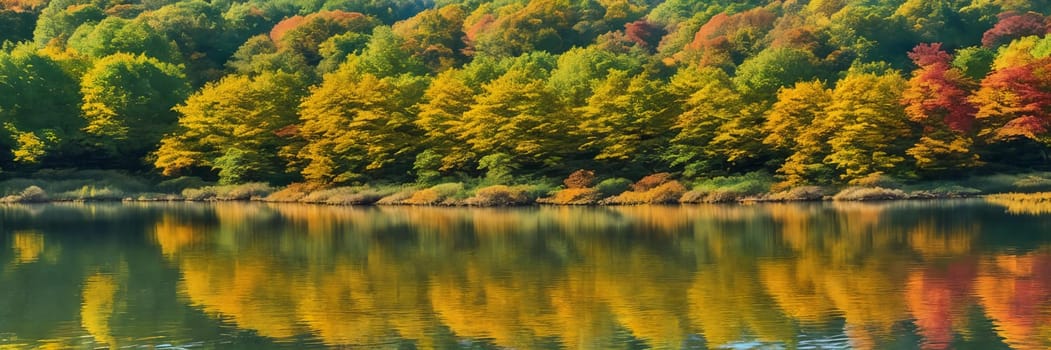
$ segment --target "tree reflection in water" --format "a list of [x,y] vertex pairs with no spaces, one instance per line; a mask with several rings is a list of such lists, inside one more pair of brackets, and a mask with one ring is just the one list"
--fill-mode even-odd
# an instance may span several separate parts
[[554,207],[499,209],[399,207],[366,208],[228,203],[205,204],[5,206],[0,211],[4,249],[0,251],[0,344],[77,345],[85,334],[96,346],[205,342],[299,347],[340,346],[443,348],[468,347],[542,348],[709,347],[779,344],[793,349],[814,342],[861,349],[1046,348],[1051,344],[1051,241],[1050,220],[1041,216],[1013,217],[1000,208],[973,200],[954,202],[780,204],[722,206]]

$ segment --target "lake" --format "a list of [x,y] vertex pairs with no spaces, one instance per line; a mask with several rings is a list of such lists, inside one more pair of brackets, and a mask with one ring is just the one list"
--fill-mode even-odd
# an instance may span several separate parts
[[505,209],[404,207],[342,207],[251,203],[89,204],[0,205],[0,349],[44,348],[257,349],[273,348],[486,349],[492,348],[547,349],[728,348],[737,349],[1045,349],[1051,347],[1051,215],[974,199],[949,201],[614,207],[540,207]]

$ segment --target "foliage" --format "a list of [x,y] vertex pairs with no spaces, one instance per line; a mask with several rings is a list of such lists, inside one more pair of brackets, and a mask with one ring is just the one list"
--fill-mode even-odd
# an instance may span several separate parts
[[175,125],[178,117],[171,108],[184,100],[188,93],[187,81],[180,68],[147,56],[118,53],[101,59],[85,74],[81,83],[81,92],[83,96],[82,112],[87,121],[85,132],[93,138],[95,146],[112,154],[134,157],[129,161],[136,161],[155,148],[163,135]]
[[[631,178],[646,174],[673,173],[685,183],[772,173],[777,181],[769,190],[783,191],[802,186],[859,185],[887,177],[909,181],[955,181],[977,174],[1015,174],[1051,170],[1051,41],[1046,1],[996,0],[804,1],[572,0],[419,0],[205,1],[4,0],[0,10],[0,165],[4,172],[30,173],[47,168],[120,169],[150,176],[190,176],[224,184],[305,182],[277,198],[304,198],[318,186],[360,186],[367,183],[413,183],[420,187],[463,182],[467,188],[530,183],[549,184],[579,168]],[[420,203],[443,197],[428,189],[349,191],[331,203],[371,202],[377,196],[398,193],[401,202],[420,192]],[[137,193],[120,187],[79,185],[58,191],[42,186],[58,198]],[[753,191],[696,189],[689,201],[727,200],[752,195]],[[590,183],[574,184],[559,202],[591,202]],[[624,179],[595,186],[602,198],[622,193]],[[632,203],[650,201],[647,193],[668,180],[630,194]]]
[[588,188],[592,186],[596,179],[594,171],[581,169],[573,172],[562,181],[566,188],[575,189]]

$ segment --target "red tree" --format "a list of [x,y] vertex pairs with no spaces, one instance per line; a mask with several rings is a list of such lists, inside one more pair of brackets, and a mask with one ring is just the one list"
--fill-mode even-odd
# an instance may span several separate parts
[[1020,14],[1015,12],[1005,12],[998,16],[999,21],[995,26],[984,33],[982,39],[983,46],[990,48],[994,48],[1018,38],[1033,35],[1043,35],[1048,33],[1048,22],[1047,18],[1040,14],[1033,12],[1029,12]]
[[1020,66],[1002,68],[993,72],[981,82],[981,89],[970,99],[979,109],[976,117],[987,120],[984,133],[990,134],[996,139],[1005,139],[1015,137],[1024,137],[1034,139],[1041,139],[1051,125],[1051,56]]
[[968,97],[977,84],[958,69],[951,66],[951,56],[941,49],[941,43],[919,45],[908,55],[919,68],[915,70],[902,97],[906,112],[911,119],[924,125],[925,131],[930,132],[945,126],[958,133],[967,133],[971,131],[977,109],[968,101]]

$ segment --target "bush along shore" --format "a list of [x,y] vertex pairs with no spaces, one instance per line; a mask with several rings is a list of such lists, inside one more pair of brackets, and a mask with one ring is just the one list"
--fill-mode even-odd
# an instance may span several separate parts
[[619,205],[813,201],[856,201],[963,198],[994,194],[1004,196],[1051,191],[1051,173],[979,176],[953,182],[906,183],[883,177],[842,187],[810,186],[780,188],[772,176],[761,173],[687,181],[668,173],[651,174],[635,181],[622,178],[600,178],[592,171],[578,170],[558,184],[548,181],[509,181],[502,183],[490,180],[482,180],[425,184],[336,186],[299,183],[278,187],[263,183],[224,185],[207,182],[198,178],[185,177],[153,183],[141,178],[110,171],[78,171],[41,171],[31,176],[0,181],[0,202],[12,203],[107,201],[250,201],[344,205],[482,206],[487,207],[537,205]]

